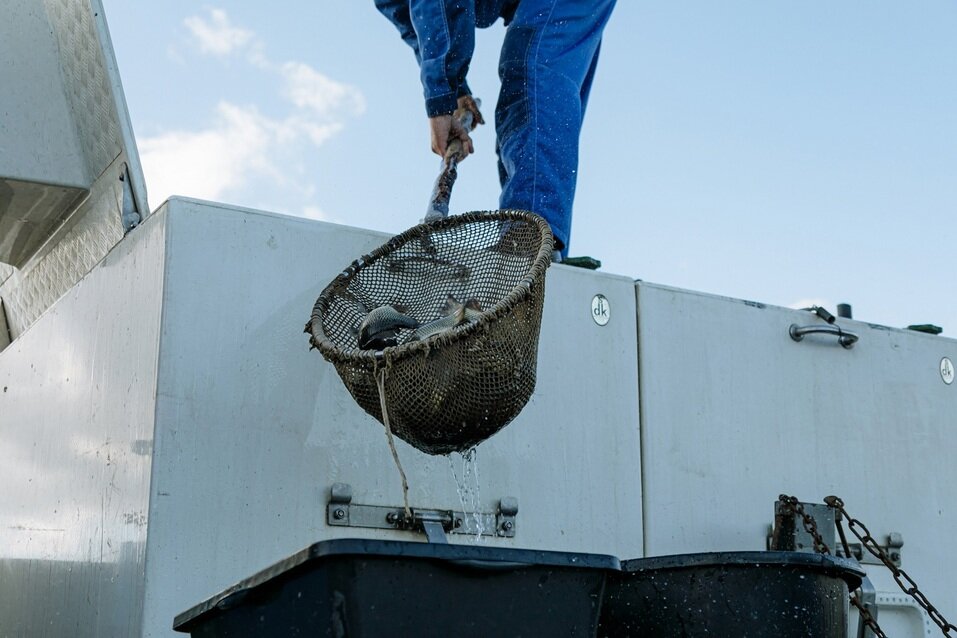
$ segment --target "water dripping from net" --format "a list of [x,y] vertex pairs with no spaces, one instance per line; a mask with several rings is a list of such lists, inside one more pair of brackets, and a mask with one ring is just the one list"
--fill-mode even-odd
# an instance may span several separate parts
[[447,456],[452,476],[455,483],[462,510],[465,518],[462,525],[475,529],[475,542],[484,542],[483,535],[486,531],[485,521],[481,511],[481,500],[479,474],[479,465],[477,459],[477,449],[473,447],[462,453],[457,453],[460,459],[461,471],[456,471],[456,463],[451,453]]

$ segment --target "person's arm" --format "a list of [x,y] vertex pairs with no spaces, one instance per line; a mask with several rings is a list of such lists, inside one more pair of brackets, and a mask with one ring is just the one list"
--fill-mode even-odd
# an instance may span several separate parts
[[413,50],[417,63],[420,63],[420,59],[418,41],[411,19],[408,0],[373,0],[378,11],[384,15],[398,30],[403,41],[410,46]]
[[473,145],[467,131],[451,116],[454,111],[465,104],[470,104],[478,123],[485,123],[471,99],[466,78],[474,48],[475,16],[473,3],[463,0],[375,0],[376,8],[395,25],[404,41],[412,48],[420,67],[420,76],[430,128],[432,150],[443,157],[450,139],[461,139],[465,156],[473,151]]
[[475,16],[473,3],[466,0],[411,0],[409,4],[412,24],[418,37],[419,45],[420,78],[423,86],[427,113],[429,117],[453,113],[457,106],[457,99],[461,96],[470,94],[466,80],[475,42]]

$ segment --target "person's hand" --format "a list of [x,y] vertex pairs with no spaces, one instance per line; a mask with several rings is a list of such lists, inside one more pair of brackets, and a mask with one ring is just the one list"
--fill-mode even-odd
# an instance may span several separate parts
[[472,129],[476,128],[480,124],[485,124],[484,119],[479,109],[478,102],[470,95],[462,95],[457,100],[458,110],[452,115],[460,120],[465,111],[471,112],[473,119]]
[[458,153],[457,161],[461,161],[474,151],[474,146],[468,131],[460,122],[465,112],[472,113],[472,129],[479,124],[484,124],[484,119],[475,100],[469,95],[459,96],[457,101],[458,107],[454,114],[437,116],[430,119],[431,143],[433,152],[444,158],[454,140],[458,140],[461,144],[462,151]]
[[474,151],[472,141],[468,133],[459,120],[455,119],[451,114],[429,117],[432,151],[438,155],[444,158],[452,142],[456,140],[461,143],[461,149],[456,160],[461,161]]

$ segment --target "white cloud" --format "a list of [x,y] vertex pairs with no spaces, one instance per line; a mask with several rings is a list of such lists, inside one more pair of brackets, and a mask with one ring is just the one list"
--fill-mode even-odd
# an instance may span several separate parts
[[196,16],[185,18],[184,23],[199,44],[201,51],[219,56],[225,56],[253,42],[254,38],[254,33],[248,30],[233,26],[224,10],[218,9],[209,9],[209,20]]
[[293,142],[304,135],[316,146],[321,145],[344,127],[344,123],[334,121],[323,123],[316,122],[314,118],[293,114],[284,120],[281,126],[277,126],[276,133],[278,141],[285,143]]
[[162,201],[174,194],[210,199],[219,198],[229,189],[238,185],[249,172],[269,165],[264,155],[271,142],[271,123],[252,107],[242,108],[222,101],[218,106],[214,124],[209,128],[197,131],[171,131],[141,140],[139,147],[150,194],[154,202]]
[[[253,106],[242,107],[226,102],[219,102],[212,126],[196,131],[170,131],[144,139],[138,144],[151,198],[155,202],[163,201],[173,194],[206,199],[218,199],[242,189],[252,177],[261,177],[280,187],[292,187],[286,171],[272,158],[285,157],[295,151],[299,141],[306,138],[316,147],[341,128],[341,124],[319,124],[295,115],[282,119],[274,119],[264,116]],[[309,196],[315,189],[307,184],[295,188],[302,196]]]
[[329,218],[315,202],[315,184],[305,168],[314,164],[312,153],[345,127],[348,119],[363,114],[365,107],[365,98],[356,87],[335,81],[304,62],[290,60],[276,65],[265,56],[265,48],[254,32],[233,25],[225,11],[211,8],[207,17],[189,16],[184,22],[203,52],[222,57],[235,53],[245,53],[241,58],[266,85],[273,83],[285,106],[284,112],[266,114],[254,104],[242,106],[225,99],[219,101],[208,126],[202,128],[170,130],[140,140],[138,144],[151,200],[156,204],[174,195],[220,200],[227,198],[250,206],[252,199],[257,206],[317,219]]
[[284,80],[284,96],[297,107],[310,110],[319,116],[332,117],[345,113],[355,115],[362,114],[365,109],[364,97],[359,90],[354,87],[336,82],[306,64],[299,62],[286,62],[280,66],[280,72]]

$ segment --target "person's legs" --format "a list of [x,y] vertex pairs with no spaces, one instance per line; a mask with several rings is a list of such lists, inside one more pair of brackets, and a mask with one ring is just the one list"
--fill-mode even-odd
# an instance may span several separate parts
[[577,173],[579,132],[598,54],[602,32],[614,5],[614,0],[579,2],[571,0],[522,0],[505,36],[499,68],[502,85],[496,112],[497,148],[502,189],[500,207],[528,210],[541,215],[549,222],[563,255],[567,254]]

